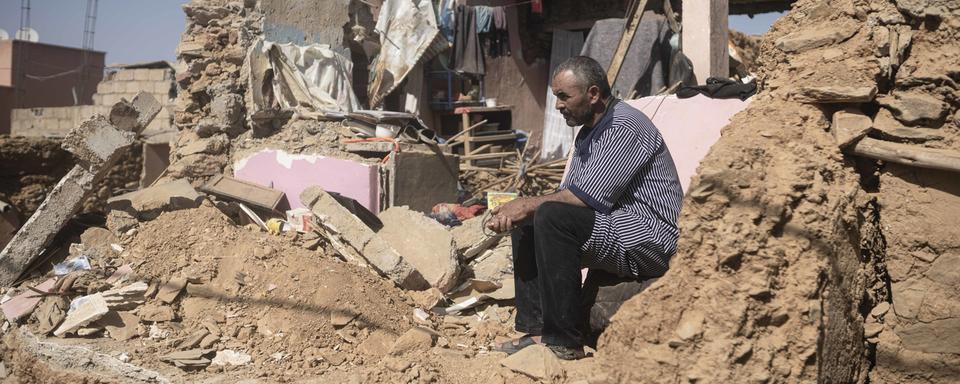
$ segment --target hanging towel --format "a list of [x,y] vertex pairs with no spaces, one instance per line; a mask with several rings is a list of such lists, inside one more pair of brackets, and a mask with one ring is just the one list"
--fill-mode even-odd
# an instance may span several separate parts
[[452,68],[457,72],[483,75],[485,73],[484,64],[484,57],[477,32],[476,14],[473,7],[463,6],[458,6],[456,12],[456,19],[457,21],[455,31],[453,63]]
[[487,6],[475,6],[477,33],[485,33],[490,32],[493,20],[492,8]]

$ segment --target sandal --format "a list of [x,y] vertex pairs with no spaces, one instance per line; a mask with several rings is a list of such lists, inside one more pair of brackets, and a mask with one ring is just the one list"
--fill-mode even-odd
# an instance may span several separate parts
[[511,355],[523,349],[532,345],[539,344],[535,339],[534,341],[534,336],[529,334],[519,338],[508,341],[501,344],[494,350],[498,352],[503,352],[509,355]]

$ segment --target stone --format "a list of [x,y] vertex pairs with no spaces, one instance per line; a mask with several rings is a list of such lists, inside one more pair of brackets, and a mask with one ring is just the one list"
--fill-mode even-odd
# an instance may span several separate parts
[[908,127],[894,118],[892,112],[885,108],[880,108],[873,120],[873,128],[881,133],[886,138],[897,140],[920,142],[939,140],[945,138],[936,129],[915,127]]
[[62,147],[73,154],[79,165],[88,170],[100,169],[116,161],[123,153],[122,149],[129,147],[136,140],[136,134],[128,131],[122,131],[115,127],[103,115],[94,115],[69,133],[63,140]]
[[903,347],[911,350],[929,353],[941,353],[960,354],[960,318],[950,318],[948,319],[937,320],[927,323],[919,322],[896,328],[896,334],[900,337]]
[[915,18],[922,19],[927,16],[938,16],[941,9],[946,9],[949,4],[956,0],[896,0],[894,2],[897,8]]
[[141,319],[137,315],[131,312],[123,312],[111,311],[95,322],[100,326],[104,327],[112,339],[119,341],[125,341],[133,338],[138,335],[138,325]]
[[801,87],[798,93],[793,95],[797,101],[808,103],[865,103],[873,101],[877,93],[877,89],[875,85],[867,86],[809,86]]
[[528,347],[502,360],[501,365],[515,372],[523,374],[537,380],[542,380],[548,382],[552,382],[563,378],[565,374],[559,359],[553,352],[543,345],[536,344]]
[[108,200],[108,205],[111,209],[125,211],[142,220],[151,220],[163,212],[176,210],[198,208],[203,198],[191,185],[188,180],[181,179],[113,197]]
[[119,240],[110,230],[100,227],[90,227],[81,234],[81,242],[86,250],[96,253],[88,256],[105,257],[111,257],[117,254],[113,249],[112,245],[121,243]]
[[163,303],[170,304],[178,297],[180,293],[187,285],[187,278],[177,277],[179,278],[172,278],[160,286],[156,298]]
[[130,230],[136,228],[140,222],[133,215],[127,212],[119,210],[111,210],[107,215],[106,227],[117,237],[121,236]]
[[908,280],[893,282],[891,284],[891,288],[893,300],[893,307],[894,311],[899,318],[906,319],[915,319],[919,311],[928,287],[924,282],[919,279],[914,278]]
[[211,101],[210,106],[210,115],[217,120],[223,131],[233,135],[238,134],[237,129],[243,115],[243,97],[235,93],[224,92],[215,94]]
[[849,26],[827,26],[822,28],[810,28],[801,30],[782,37],[775,42],[777,48],[789,53],[796,53],[828,45],[836,44],[846,40],[851,37],[857,32],[857,28]]
[[878,304],[871,310],[870,315],[875,318],[880,318],[884,316],[888,312],[891,307],[890,303],[885,301]]
[[403,259],[412,265],[430,285],[445,293],[456,287],[460,269],[456,246],[452,235],[443,225],[419,212],[413,211],[406,207],[392,207],[378,214],[384,226],[376,233],[397,250]]
[[303,191],[300,196],[301,203],[310,208],[316,218],[324,229],[324,234],[331,242],[336,250],[346,258],[356,263],[367,262],[376,271],[404,289],[418,290],[427,289],[430,285],[417,270],[402,258],[400,254],[356,216],[320,187],[312,186]]
[[199,346],[201,348],[210,348],[214,345],[215,345],[218,340],[219,342],[220,337],[214,334],[209,334],[206,336],[200,341]]
[[61,337],[99,319],[109,312],[106,300],[98,293],[77,298],[71,303],[71,308],[62,324],[54,332],[54,336]]
[[705,315],[702,311],[689,310],[684,312],[676,329],[676,333],[682,340],[690,340],[697,337],[703,333],[703,324],[705,320]]
[[349,324],[352,320],[358,316],[357,311],[353,307],[349,306],[345,306],[331,311],[330,316],[330,324],[336,328],[340,328],[345,326]]
[[864,338],[871,338],[876,336],[880,334],[883,330],[883,324],[877,323],[865,323],[864,326]]
[[252,362],[252,357],[248,354],[228,349],[225,349],[217,352],[211,363],[214,365],[223,366],[227,365],[236,366],[241,366],[246,365]]
[[174,311],[171,307],[167,306],[149,305],[149,304],[140,308],[139,313],[140,316],[143,321],[154,322],[166,322],[176,320],[176,315]]
[[845,148],[855,143],[865,136],[870,130],[872,126],[872,120],[857,109],[849,108],[850,109],[835,112],[832,119],[831,132],[832,132],[837,144],[841,148]]
[[878,97],[877,100],[878,104],[891,110],[895,118],[901,122],[908,125],[916,125],[937,126],[942,125],[948,112],[948,106],[938,98],[927,94],[919,93],[897,93],[892,96]]
[[392,348],[397,338],[388,332],[379,329],[374,331],[357,346],[357,351],[365,355],[376,357],[381,357],[387,354]]
[[934,281],[947,286],[954,287],[960,286],[960,253],[946,252],[936,259],[924,273],[927,278]]
[[198,137],[195,139],[190,141],[184,146],[178,148],[177,153],[181,156],[186,156],[196,154],[207,154],[216,155],[225,153],[229,145],[229,138],[224,134],[219,134],[204,138]]
[[389,354],[395,356],[403,355],[414,352],[422,352],[430,350],[433,346],[435,341],[435,334],[424,328],[420,327],[413,327],[398,338],[390,350]]
[[187,339],[185,339],[183,343],[179,345],[179,348],[191,348],[198,347],[203,339],[207,337],[209,333],[206,329],[202,329],[191,334]]
[[146,282],[137,282],[126,286],[105,291],[101,293],[111,310],[112,309],[131,309],[144,303],[146,299],[145,294],[149,287]]

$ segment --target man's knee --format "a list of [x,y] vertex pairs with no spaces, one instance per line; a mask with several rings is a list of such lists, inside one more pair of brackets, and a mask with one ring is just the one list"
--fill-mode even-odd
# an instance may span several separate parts
[[537,209],[534,216],[534,228],[562,228],[569,225],[578,224],[578,220],[582,221],[585,219],[592,219],[592,209],[559,202],[551,202],[542,203]]

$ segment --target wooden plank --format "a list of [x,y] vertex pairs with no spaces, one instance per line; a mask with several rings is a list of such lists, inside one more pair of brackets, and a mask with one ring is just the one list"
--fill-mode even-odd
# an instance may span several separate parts
[[487,123],[489,121],[485,119],[471,126],[469,126],[447,139],[448,145],[455,145],[456,139],[465,134]]
[[245,203],[269,210],[275,210],[284,196],[284,192],[224,175],[219,175],[199,189],[205,192],[224,198]]
[[696,81],[700,84],[704,84],[709,77],[718,77],[725,78],[729,76],[728,24],[729,10],[728,0],[683,0],[682,7],[682,23],[681,44],[683,53],[691,60]]
[[499,141],[512,140],[516,140],[518,134],[513,133],[509,134],[492,135],[476,136],[472,136],[468,139],[465,139],[464,142],[468,141],[474,143],[490,142]]
[[507,157],[516,156],[516,152],[499,152],[497,153],[481,154],[460,156],[462,160],[473,160],[492,159],[503,158]]
[[466,155],[474,155],[489,149],[492,147],[492,144],[485,144],[475,149],[471,152],[470,153],[466,153]]
[[638,6],[629,10],[626,17],[629,21],[625,28],[613,57],[607,73],[608,82],[612,88],[621,69],[626,54],[629,49],[641,20],[643,12],[646,7],[648,0],[638,0],[639,4]]
[[913,145],[888,142],[869,138],[865,138],[851,147],[851,152],[857,155],[891,162],[925,168],[960,172],[960,151],[926,148]]

